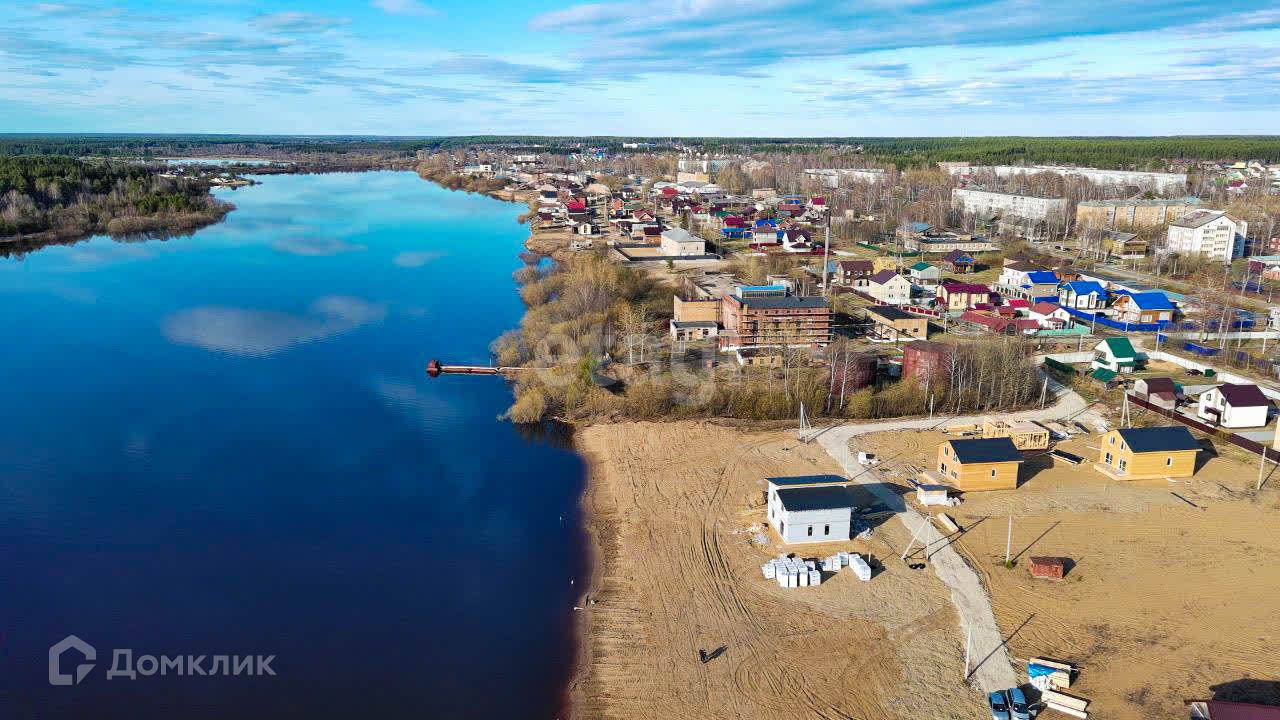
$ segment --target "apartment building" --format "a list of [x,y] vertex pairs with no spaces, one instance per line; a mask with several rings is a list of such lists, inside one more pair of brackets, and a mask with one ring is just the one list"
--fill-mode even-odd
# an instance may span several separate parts
[[1064,198],[1046,198],[970,188],[955,188],[952,192],[952,204],[953,208],[970,215],[980,215],[994,213],[1002,216],[1013,215],[1023,219],[1038,221],[1063,220],[1066,216],[1068,201]]
[[1048,172],[1065,177],[1079,177],[1100,185],[1134,186],[1162,193],[1185,192],[1187,180],[1186,173],[1168,173],[1137,171],[1109,170],[1090,168],[1044,165],[1026,166],[989,166],[955,165],[948,164],[943,170],[956,177],[969,178],[981,172],[990,172],[1000,178],[1013,177],[1018,175]]
[[811,346],[826,345],[831,341],[833,312],[828,301],[822,297],[803,297],[787,295],[772,295],[760,296],[739,292],[723,296],[721,316],[724,328],[720,335],[720,349],[780,346]]
[[1201,202],[1198,198],[1186,197],[1177,199],[1132,199],[1084,201],[1078,204],[1076,210],[1077,227],[1082,230],[1092,228],[1108,229],[1136,227],[1156,227],[1178,219],[1190,212],[1200,208]]
[[826,187],[835,189],[853,182],[876,183],[883,181],[886,177],[885,169],[871,168],[864,169],[848,168],[839,169],[805,169],[803,173],[805,178],[822,184]]
[[1187,214],[1170,224],[1168,231],[1167,250],[1185,255],[1196,255],[1209,259],[1226,263],[1242,255],[1248,223],[1223,211],[1202,209]]

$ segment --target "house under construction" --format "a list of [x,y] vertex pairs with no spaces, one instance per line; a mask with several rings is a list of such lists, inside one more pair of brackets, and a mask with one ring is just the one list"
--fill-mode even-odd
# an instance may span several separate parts
[[1020,420],[1007,421],[985,416],[982,425],[982,438],[1009,438],[1019,451],[1048,449],[1050,440],[1050,432],[1045,428],[1032,421]]

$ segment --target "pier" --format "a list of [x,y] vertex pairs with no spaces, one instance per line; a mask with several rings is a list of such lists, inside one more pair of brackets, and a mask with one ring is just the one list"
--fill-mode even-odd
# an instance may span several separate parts
[[442,365],[439,360],[432,360],[427,366],[427,376],[434,378],[444,374],[471,375],[504,375],[517,372],[541,370],[546,368],[503,367],[464,365]]

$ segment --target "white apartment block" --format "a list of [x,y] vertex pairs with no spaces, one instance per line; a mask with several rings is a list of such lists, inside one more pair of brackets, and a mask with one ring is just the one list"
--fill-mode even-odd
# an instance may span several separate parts
[[1046,198],[967,188],[955,188],[952,192],[952,207],[967,214],[980,214],[994,212],[1003,215],[1011,215],[1028,220],[1036,220],[1065,219],[1068,201],[1064,198]]
[[883,181],[886,176],[886,170],[877,168],[857,169],[807,169],[803,171],[806,178],[821,182],[828,188],[838,188],[845,184],[856,182],[877,183]]
[[1025,174],[1049,172],[1066,177],[1071,176],[1081,177],[1099,185],[1132,185],[1162,193],[1185,193],[1187,178],[1186,173],[1166,173],[1139,171],[1107,170],[1102,169],[1046,165],[1024,166],[986,166],[948,165],[943,169],[953,176],[970,176],[982,171],[989,171],[1002,178]]
[[1185,255],[1196,255],[1209,259],[1227,263],[1243,254],[1244,240],[1247,230],[1247,222],[1219,210],[1197,210],[1183,216],[1169,225],[1167,240],[1167,250]]

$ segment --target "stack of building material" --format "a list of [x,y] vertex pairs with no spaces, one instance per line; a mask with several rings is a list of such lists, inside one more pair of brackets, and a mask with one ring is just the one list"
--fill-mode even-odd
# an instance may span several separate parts
[[1033,686],[1040,690],[1058,690],[1070,688],[1076,668],[1072,665],[1045,658],[1036,657],[1028,660],[1028,675]]
[[1045,703],[1046,707],[1078,718],[1086,719],[1088,716],[1087,707],[1090,701],[1053,690],[1045,690],[1041,696],[1041,701]]
[[775,579],[780,587],[803,587],[821,584],[821,571],[817,569],[815,562],[789,558],[784,556],[771,560],[762,566],[762,573],[766,579]]
[[868,563],[858,554],[850,554],[849,559],[849,566],[860,580],[865,582],[871,580],[871,569]]

